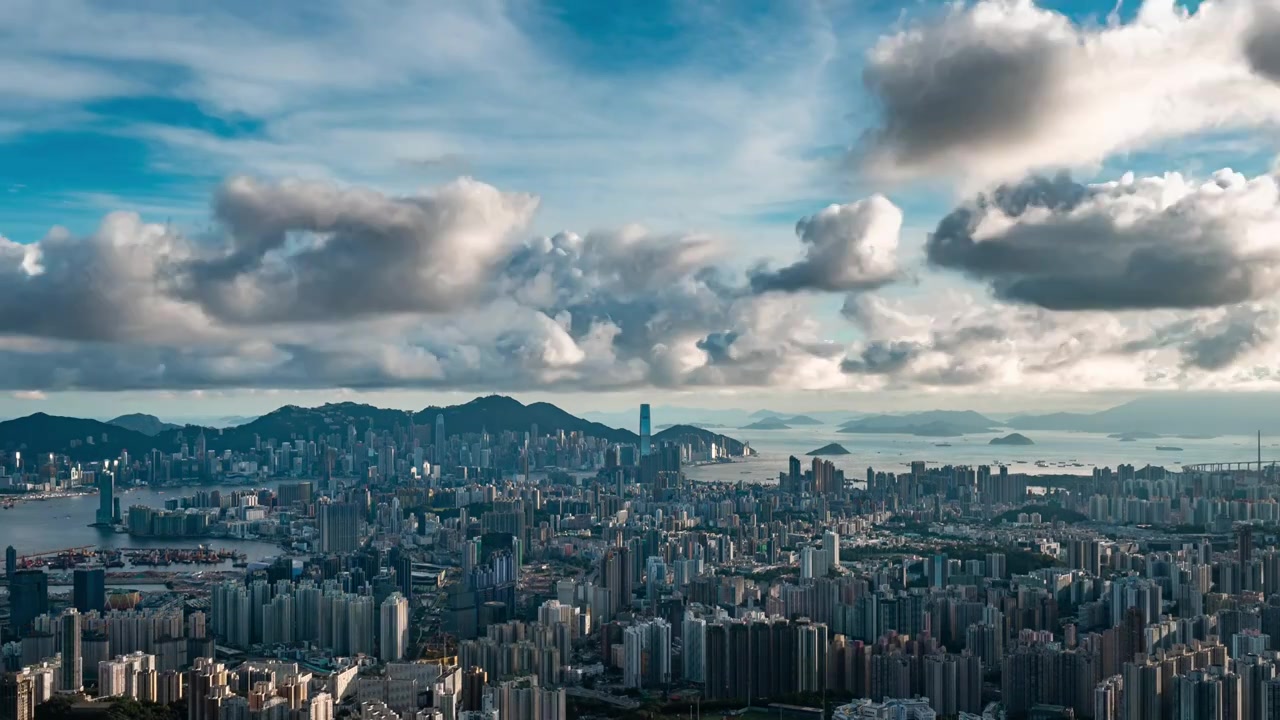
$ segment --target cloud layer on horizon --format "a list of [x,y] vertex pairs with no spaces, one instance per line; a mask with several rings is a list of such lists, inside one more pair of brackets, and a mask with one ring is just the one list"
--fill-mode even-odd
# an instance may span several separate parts
[[[442,387],[519,390],[533,387],[622,388],[789,384],[799,376],[819,385],[836,379],[841,347],[824,339],[800,299],[758,293],[744,280],[716,268],[725,248],[714,238],[697,235],[656,235],[640,227],[521,239],[538,200],[465,178],[414,197],[392,197],[371,190],[320,183],[232,178],[215,194],[214,207],[221,226],[209,237],[187,238],[125,212],[110,214],[95,233],[79,238],[59,229],[29,246],[0,239],[0,363],[0,380],[11,389],[150,389],[218,387]],[[893,265],[898,229],[892,222],[881,239],[875,262]],[[843,258],[852,274],[866,269],[860,255]],[[898,211],[880,198],[875,206]]]
[[[654,234],[641,227],[521,238],[537,199],[463,179],[410,198],[326,184],[229,179],[215,197],[218,232],[191,239],[128,213],[111,213],[91,236],[76,237],[58,229],[32,245],[0,244],[0,372],[4,389],[41,391],[236,388],[410,387],[484,390],[752,387],[831,389],[1052,387],[1071,377],[1078,387],[1203,386],[1280,381],[1280,371],[1265,362],[1278,340],[1271,265],[1280,190],[1270,175],[1251,179],[1224,170],[1199,185],[1174,175],[1086,186],[1065,179],[1033,180],[977,198],[946,217],[928,243],[928,260],[990,282],[996,300],[966,294],[896,300],[882,293],[903,271],[897,254],[902,212],[882,196],[827,208],[797,224],[801,260],[778,271],[735,273],[723,268],[726,240],[698,234]],[[1169,268],[1186,261],[1179,285],[1136,282],[1131,266],[1153,253]],[[843,292],[851,336],[819,313],[822,299]]]

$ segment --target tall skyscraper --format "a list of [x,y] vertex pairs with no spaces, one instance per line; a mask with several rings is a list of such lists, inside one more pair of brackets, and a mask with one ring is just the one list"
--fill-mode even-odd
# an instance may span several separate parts
[[82,568],[76,568],[73,575],[73,605],[80,613],[87,613],[91,611],[102,611],[105,606],[105,570],[101,568],[86,569]]
[[434,463],[439,464],[444,463],[446,459],[447,441],[444,414],[438,414],[435,421],[434,452]]
[[409,629],[409,605],[404,596],[397,592],[388,596],[381,606],[380,629],[380,657],[385,662],[397,662],[405,659],[408,651]]
[[640,438],[640,456],[648,456],[651,452],[651,424],[650,405],[646,403],[640,406],[639,436]]
[[10,596],[11,618],[10,625],[13,631],[20,632],[37,617],[49,612],[48,576],[42,570],[19,570],[12,576],[10,583]]
[[14,575],[17,571],[17,550],[12,546],[8,546],[5,553],[6,567],[6,579],[12,581]]
[[81,642],[81,615],[72,607],[60,616],[59,627],[61,645],[60,690],[74,692],[83,689],[83,656]]
[[114,490],[115,474],[107,469],[97,474],[97,486],[99,494],[99,507],[96,512],[95,525],[113,525],[115,520],[115,495]]

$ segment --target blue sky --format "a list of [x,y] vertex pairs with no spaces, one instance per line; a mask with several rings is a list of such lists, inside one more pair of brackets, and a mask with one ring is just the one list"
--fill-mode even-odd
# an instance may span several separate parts
[[[729,274],[797,262],[806,252],[794,233],[798,219],[882,192],[901,210],[904,225],[895,249],[901,273],[871,299],[915,315],[907,330],[841,316],[851,297],[828,291],[786,297],[833,347],[898,341],[876,333],[923,332],[920,318],[974,304],[965,317],[984,315],[996,283],[925,262],[925,237],[952,208],[998,181],[1065,169],[1084,182],[1180,173],[1202,179],[1228,166],[1248,178],[1268,173],[1277,155],[1274,128],[1266,116],[1236,124],[1207,116],[1183,123],[1149,121],[1106,140],[1072,139],[1079,155],[1058,154],[1028,139],[1024,155],[971,164],[959,154],[899,173],[874,172],[851,158],[886,121],[883,101],[863,78],[877,43],[920,27],[960,26],[979,3],[814,0],[693,2],[682,0],[613,4],[524,0],[418,4],[320,2],[299,6],[227,1],[202,6],[84,0],[64,3],[13,2],[0,9],[4,103],[0,108],[0,235],[24,246],[40,241],[55,225],[91,237],[109,212],[131,211],[194,244],[183,252],[218,252],[231,233],[213,210],[213,199],[228,177],[247,175],[266,183],[302,179],[402,197],[469,176],[506,192],[535,194],[540,202],[516,240],[570,231],[612,233],[637,223],[655,237],[711,237],[723,248],[714,265]],[[320,400],[337,389],[318,377],[314,387],[236,388],[233,381],[121,388],[119,395],[145,408],[164,408],[172,394],[202,391],[213,416],[243,402],[260,411],[279,395]],[[833,380],[817,369],[821,353],[738,381],[708,371],[724,405],[769,404],[781,393],[821,399]],[[1140,21],[1143,3],[1046,0],[1037,4],[1046,27],[1068,27],[1109,52],[1129,41],[1113,30]],[[88,414],[112,388],[44,379],[0,401],[0,416],[45,406]],[[886,404],[957,405],[992,397],[984,388],[931,388],[924,402],[911,392],[912,382],[880,378],[883,386],[849,386]],[[235,328],[205,313],[221,359],[237,348],[302,336],[300,326]],[[628,379],[596,402],[624,406],[649,393],[697,393],[697,383],[684,380],[657,389]],[[1173,43],[1208,42],[1197,28],[1230,16],[1231,0],[1207,21],[1184,15],[1159,25]],[[152,332],[93,349],[121,359],[141,346],[175,352],[174,340]],[[1155,314],[1107,316],[1136,334],[1179,320],[1169,308],[1155,307]],[[1143,378],[1172,377],[1149,364],[1123,372],[1112,391],[1131,394],[1152,390]],[[717,315],[720,324],[785,315],[794,308],[747,308],[740,302]],[[434,381],[398,396],[411,407],[455,389]],[[1042,381],[1034,390],[1062,406],[1101,405],[1101,399],[1069,397]],[[34,342],[84,342],[15,327],[0,330]],[[1171,87],[1159,102],[1198,102],[1200,88]],[[1136,68],[1149,56],[1158,83],[1160,51],[1132,42]],[[575,388],[532,383],[511,391],[565,393]],[[419,318],[419,328],[452,321],[434,309]],[[441,357],[452,351],[424,340],[411,348]],[[1074,127],[1080,136],[1109,135],[1111,127]],[[1205,328],[1226,320],[1201,313],[1192,320]],[[999,405],[1022,403],[1019,392],[1003,391]],[[1193,1],[1170,11],[1208,15]],[[819,338],[804,336],[794,344],[811,348]],[[1025,308],[1000,308],[1011,316],[1026,317]]]

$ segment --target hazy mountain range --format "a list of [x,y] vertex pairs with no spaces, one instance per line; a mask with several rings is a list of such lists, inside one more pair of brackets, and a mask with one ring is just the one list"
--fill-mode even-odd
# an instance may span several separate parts
[[1057,430],[1108,433],[1143,432],[1169,434],[1222,435],[1245,435],[1260,431],[1265,435],[1280,435],[1280,396],[1273,393],[1154,395],[1136,400],[1097,413],[1055,413],[1039,415],[1020,415],[1005,421],[1005,426],[1021,430]]
[[[805,424],[796,418],[817,420],[853,433],[960,434],[991,432],[1001,428],[1102,433],[1106,434],[1142,432],[1170,435],[1247,435],[1259,431],[1266,435],[1280,435],[1280,393],[1201,393],[1153,394],[1097,412],[1020,413],[981,413],[969,410],[936,410],[920,412],[870,414],[854,411],[792,411],[727,409],[717,410],[681,407],[655,406],[652,417],[663,422],[705,422],[740,428],[772,417],[792,428]],[[586,417],[624,427],[637,427],[638,410],[612,413],[585,413]]]
[[[306,441],[334,434],[345,435],[350,425],[362,436],[369,429],[379,431],[408,426],[411,419],[416,426],[433,428],[438,416],[443,416],[447,434],[529,432],[535,424],[540,434],[564,430],[621,443],[639,442],[636,433],[579,418],[549,403],[523,404],[509,397],[493,395],[450,407],[429,407],[414,413],[354,403],[327,404],[313,409],[288,405],[248,422],[227,429],[193,425],[177,426],[150,416],[122,416],[108,423],[90,419],[53,416],[39,413],[0,423],[0,449],[34,454],[55,452],[86,460],[113,458],[124,449],[137,456],[155,449],[169,452],[194,441],[203,431],[209,450],[247,450],[253,448],[257,440]],[[742,453],[743,443],[710,430],[680,424],[654,434],[654,443],[690,436],[718,442],[735,454]]]

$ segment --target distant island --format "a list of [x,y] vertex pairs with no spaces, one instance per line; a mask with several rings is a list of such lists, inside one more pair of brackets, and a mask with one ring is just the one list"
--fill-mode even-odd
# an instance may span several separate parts
[[847,455],[851,453],[848,450],[838,443],[830,443],[830,444],[806,453],[809,456],[818,456]]
[[782,422],[789,425],[820,425],[824,424],[823,422],[807,415],[796,415],[791,417],[781,419]]
[[1109,438],[1118,439],[1124,441],[1128,441],[1148,439],[1157,439],[1161,437],[1161,434],[1145,431],[1131,431],[1133,432],[1113,433],[1108,435]]
[[990,445],[1018,445],[1023,446],[1036,444],[1031,439],[1019,433],[1012,433],[1003,437],[992,438],[989,442]]
[[790,429],[790,426],[784,423],[780,420],[774,417],[768,417],[739,429],[746,430],[781,430]]
[[848,433],[905,434],[925,437],[958,437],[966,434],[991,432],[999,423],[976,413],[965,411],[929,411],[902,415],[880,415],[861,418],[847,422],[840,428],[839,432]]
[[838,432],[849,434],[895,434],[912,435],[924,437],[957,437],[965,434],[965,429],[946,422],[933,422],[917,425],[855,425],[842,427]]
[[1156,451],[1171,451],[1180,452],[1184,450],[1183,448],[1174,446],[1156,446]]

